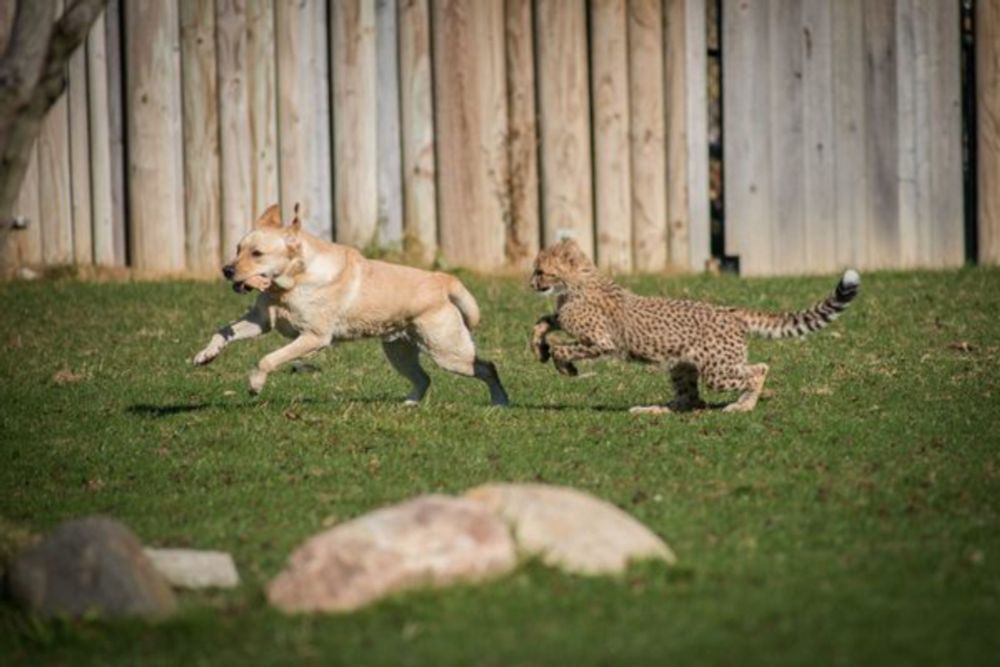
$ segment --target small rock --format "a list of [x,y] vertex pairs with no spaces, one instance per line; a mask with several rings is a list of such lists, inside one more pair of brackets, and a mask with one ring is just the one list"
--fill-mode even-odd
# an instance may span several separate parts
[[19,280],[30,281],[36,280],[41,276],[38,272],[28,267],[22,267],[17,270],[16,275]]
[[233,588],[239,585],[239,576],[231,555],[225,552],[187,549],[160,549],[146,548],[145,553],[155,568],[172,587],[188,589],[219,588]]
[[613,505],[574,489],[540,484],[489,484],[471,489],[464,496],[496,513],[510,523],[520,552],[539,557],[548,565],[579,574],[610,574],[623,572],[631,560],[659,559],[673,564],[676,560],[674,554],[661,539],[632,517]]
[[8,584],[12,597],[28,610],[47,616],[61,615],[81,616],[87,613],[97,613],[103,616],[163,616],[177,608],[174,594],[143,552],[140,542],[128,528],[116,520],[100,517],[92,517],[63,523],[39,542],[22,550],[12,561],[8,574]]
[[350,611],[397,591],[423,586],[441,586],[456,582],[479,581],[509,572],[517,565],[513,539],[505,522],[480,504],[467,500],[438,495],[426,495],[367,514],[314,536],[301,545],[291,556],[287,568],[270,583],[268,595],[270,603],[288,612]]

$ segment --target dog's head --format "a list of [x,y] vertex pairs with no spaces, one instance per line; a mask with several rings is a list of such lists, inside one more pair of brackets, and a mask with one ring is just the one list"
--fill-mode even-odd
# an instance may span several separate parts
[[283,225],[278,205],[272,205],[255,222],[251,231],[242,238],[237,246],[235,259],[222,268],[223,276],[232,282],[234,291],[244,293],[254,289],[265,291],[273,287],[282,288],[301,257],[300,221],[298,215],[298,204],[295,205],[295,219],[287,226]]

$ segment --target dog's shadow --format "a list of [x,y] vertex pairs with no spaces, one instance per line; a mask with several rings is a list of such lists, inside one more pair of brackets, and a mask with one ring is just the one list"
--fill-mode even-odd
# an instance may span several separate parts
[[131,405],[126,408],[126,412],[130,415],[147,418],[162,418],[180,414],[195,412],[213,408],[220,407],[219,405],[211,403],[203,402],[199,403],[175,404],[160,405],[142,404]]

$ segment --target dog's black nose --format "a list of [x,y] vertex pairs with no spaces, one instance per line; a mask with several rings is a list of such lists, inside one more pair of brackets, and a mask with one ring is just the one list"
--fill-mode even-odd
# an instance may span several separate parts
[[231,280],[233,278],[235,271],[233,265],[225,265],[222,269],[222,273],[227,280]]

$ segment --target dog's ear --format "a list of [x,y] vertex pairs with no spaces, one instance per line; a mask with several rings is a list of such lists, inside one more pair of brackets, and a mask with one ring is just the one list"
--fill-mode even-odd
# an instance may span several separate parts
[[301,229],[301,221],[299,216],[300,206],[298,202],[294,204],[293,212],[294,216],[292,221],[286,231],[285,242],[288,249],[291,254],[297,254],[301,247],[301,240],[299,236]]
[[262,215],[257,220],[254,225],[254,229],[280,229],[282,225],[279,205],[275,204],[266,209]]

